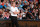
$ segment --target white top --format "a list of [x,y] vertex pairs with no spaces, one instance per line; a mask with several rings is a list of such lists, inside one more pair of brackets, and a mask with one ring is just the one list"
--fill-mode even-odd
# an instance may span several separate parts
[[16,6],[15,8],[13,7],[12,6],[10,10],[11,16],[17,16],[17,14],[12,13],[16,11],[17,12],[19,12],[18,8]]

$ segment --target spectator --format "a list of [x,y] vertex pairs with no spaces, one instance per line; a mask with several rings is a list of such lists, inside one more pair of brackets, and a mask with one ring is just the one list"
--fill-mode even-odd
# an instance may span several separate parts
[[26,7],[27,9],[27,5],[26,2],[22,8],[25,10]]
[[[38,19],[38,14],[39,14],[39,11],[38,10],[40,10],[40,3],[38,7],[38,3],[37,2],[33,2],[33,0],[29,0],[30,1],[22,0],[22,1],[20,0],[18,1],[19,0],[15,1],[16,2],[16,5],[15,5],[19,10],[21,10],[20,14],[18,14],[18,16],[16,16],[20,19],[24,18],[25,20],[27,18],[31,19],[35,17],[35,19]],[[7,9],[9,9],[9,11],[12,5],[13,5],[13,2],[14,0],[2,0],[0,1],[0,19],[3,16],[4,19],[6,17],[6,18],[9,18],[10,13],[8,11]],[[5,14],[5,13],[7,13]],[[27,17],[25,18],[25,17]],[[31,18],[31,17],[33,17]],[[2,2],[1,2],[2,1]],[[4,15],[3,14],[4,14]],[[8,17],[7,16],[8,16]],[[40,19],[40,18],[39,19]]]
[[31,8],[35,8],[34,7],[33,1],[30,5]]
[[9,11],[10,10],[6,11],[3,13],[3,17],[1,18],[4,18],[9,19],[9,15],[10,15]]
[[2,9],[0,9],[0,19],[2,16]]

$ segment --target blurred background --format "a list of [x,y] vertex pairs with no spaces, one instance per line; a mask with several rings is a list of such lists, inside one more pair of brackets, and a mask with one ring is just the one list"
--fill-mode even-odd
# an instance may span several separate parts
[[17,17],[19,19],[40,19],[39,11],[40,7],[40,0],[0,0],[0,18],[6,19],[4,18],[9,19],[10,15],[10,7],[11,7],[13,2],[16,2],[16,7],[19,7],[17,8],[21,11],[20,12]]
[[18,7],[18,8],[20,12],[17,17],[18,20],[40,20],[40,0],[0,0],[0,20],[10,20],[10,9],[14,1],[15,3],[16,1],[16,5],[14,6]]

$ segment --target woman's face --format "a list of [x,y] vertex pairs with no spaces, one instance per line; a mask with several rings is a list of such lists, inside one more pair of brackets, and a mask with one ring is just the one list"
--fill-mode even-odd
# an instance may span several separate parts
[[13,4],[14,8],[16,4],[14,2]]

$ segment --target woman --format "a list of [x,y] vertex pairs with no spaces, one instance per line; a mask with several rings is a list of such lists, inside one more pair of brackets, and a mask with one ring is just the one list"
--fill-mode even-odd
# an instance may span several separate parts
[[14,6],[16,5],[15,2],[13,2],[13,7],[12,5],[10,10],[11,16],[10,16],[12,23],[12,27],[14,27],[14,23],[16,26],[17,27],[18,27],[17,15],[17,13],[18,15],[20,11],[19,11],[17,7]]

